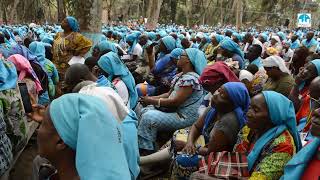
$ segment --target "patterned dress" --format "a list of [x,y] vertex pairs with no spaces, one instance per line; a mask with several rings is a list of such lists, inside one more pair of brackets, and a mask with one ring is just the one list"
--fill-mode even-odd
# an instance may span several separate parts
[[[282,176],[284,172],[284,168],[287,163],[293,156],[296,152],[295,144],[292,136],[287,129],[282,134],[275,138],[264,147],[261,152],[259,157],[255,163],[252,170],[250,179],[254,180],[267,179],[278,179]],[[249,154],[255,145],[249,141],[250,129],[245,125],[238,135],[238,141],[234,147],[234,151],[237,152]]]
[[201,103],[202,98],[203,94],[203,89],[198,80],[199,74],[189,72],[185,74],[177,76],[172,82],[172,86],[173,90],[169,97],[169,98],[173,98],[181,87],[192,86],[193,92],[186,101],[182,104],[180,106],[176,112],[165,112],[155,109],[154,106],[149,106],[141,110],[141,113],[136,113],[139,115],[141,114],[141,118],[140,123],[138,128],[138,132],[139,148],[149,150],[155,150],[154,144],[156,140],[158,130],[159,131],[173,131],[191,126],[197,119],[198,115],[197,111]]
[[4,106],[2,101],[0,101],[0,177],[7,171],[10,166],[11,163],[13,158],[12,151],[12,146],[11,142],[6,134],[6,124],[4,118]]
[[27,130],[26,129],[27,120],[23,107],[20,94],[18,90],[16,89],[11,89],[7,90],[4,90],[0,92],[0,103],[2,106],[2,108],[0,108],[3,112],[4,120],[6,124],[6,133],[10,139],[11,142],[13,147],[13,152],[15,153],[20,150],[25,145],[26,141]]
[[55,64],[57,68],[59,73],[61,73],[60,77],[65,77],[63,76],[69,66],[68,63],[71,58],[76,54],[80,56],[83,56],[88,52],[92,45],[92,42],[88,39],[79,33],[77,32],[72,32],[72,33],[65,37],[62,36],[62,33],[58,33],[55,38],[54,40],[53,49],[53,61]]

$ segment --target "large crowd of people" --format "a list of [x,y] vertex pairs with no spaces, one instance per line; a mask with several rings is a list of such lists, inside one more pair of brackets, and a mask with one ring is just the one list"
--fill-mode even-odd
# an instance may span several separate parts
[[[191,179],[319,179],[320,173],[320,31],[309,29],[260,29],[252,28],[237,30],[233,27],[217,27],[201,26],[197,28],[189,28],[173,25],[160,25],[152,30],[143,25],[133,25],[103,26],[100,41],[95,43],[81,33],[77,20],[73,17],[68,16],[58,25],[1,25],[0,30],[0,177],[12,166],[14,156],[25,146],[27,140],[28,122],[34,121],[40,124],[37,132],[38,156],[33,160],[32,179],[92,179],[125,180],[161,178],[184,180]],[[30,98],[31,112],[27,111],[26,95]],[[20,84],[27,86],[27,93],[23,93]]]

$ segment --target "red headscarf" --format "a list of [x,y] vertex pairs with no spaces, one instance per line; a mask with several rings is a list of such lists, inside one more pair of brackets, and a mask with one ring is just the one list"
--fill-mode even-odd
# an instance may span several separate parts
[[214,84],[218,82],[219,81],[223,81],[224,83],[229,82],[240,82],[238,78],[234,73],[224,62],[220,61],[216,62],[212,65],[206,67],[201,75],[199,79],[201,84]]

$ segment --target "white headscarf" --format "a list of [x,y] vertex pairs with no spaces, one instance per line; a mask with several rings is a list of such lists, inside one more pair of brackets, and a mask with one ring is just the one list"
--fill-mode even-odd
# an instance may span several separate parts
[[263,60],[263,66],[266,67],[278,67],[281,71],[285,73],[290,74],[290,72],[288,68],[286,67],[285,62],[281,57],[274,55],[275,56],[271,56]]
[[93,84],[94,85],[89,85],[82,88],[79,92],[79,93],[84,94],[95,96],[101,98],[106,105],[107,107],[113,115],[117,120],[120,124],[123,121],[130,112],[126,105],[124,103],[120,96],[111,88],[109,87],[97,87]]
[[271,39],[275,39],[277,42],[277,43],[281,44],[281,41],[279,36],[275,35],[274,34],[271,38]]
[[245,79],[246,79],[250,82],[253,80],[254,76],[252,73],[246,70],[241,70],[239,74],[239,80],[241,81]]

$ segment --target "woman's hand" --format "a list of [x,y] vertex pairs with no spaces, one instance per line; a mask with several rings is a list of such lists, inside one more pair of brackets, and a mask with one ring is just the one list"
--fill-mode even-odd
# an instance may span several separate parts
[[175,140],[174,142],[174,146],[177,152],[183,151],[181,150],[184,149],[185,145],[186,147],[186,142],[178,140]]
[[194,144],[190,142],[188,142],[182,150],[182,152],[189,154],[195,154],[196,152],[196,148]]
[[35,105],[32,105],[33,112],[27,114],[27,116],[31,118],[32,120],[37,122],[40,123],[42,122],[44,118],[45,110],[46,108],[44,106],[37,104],[33,104]]
[[143,106],[152,105],[153,99],[151,97],[147,96],[142,96],[144,97],[141,97],[139,101]]

